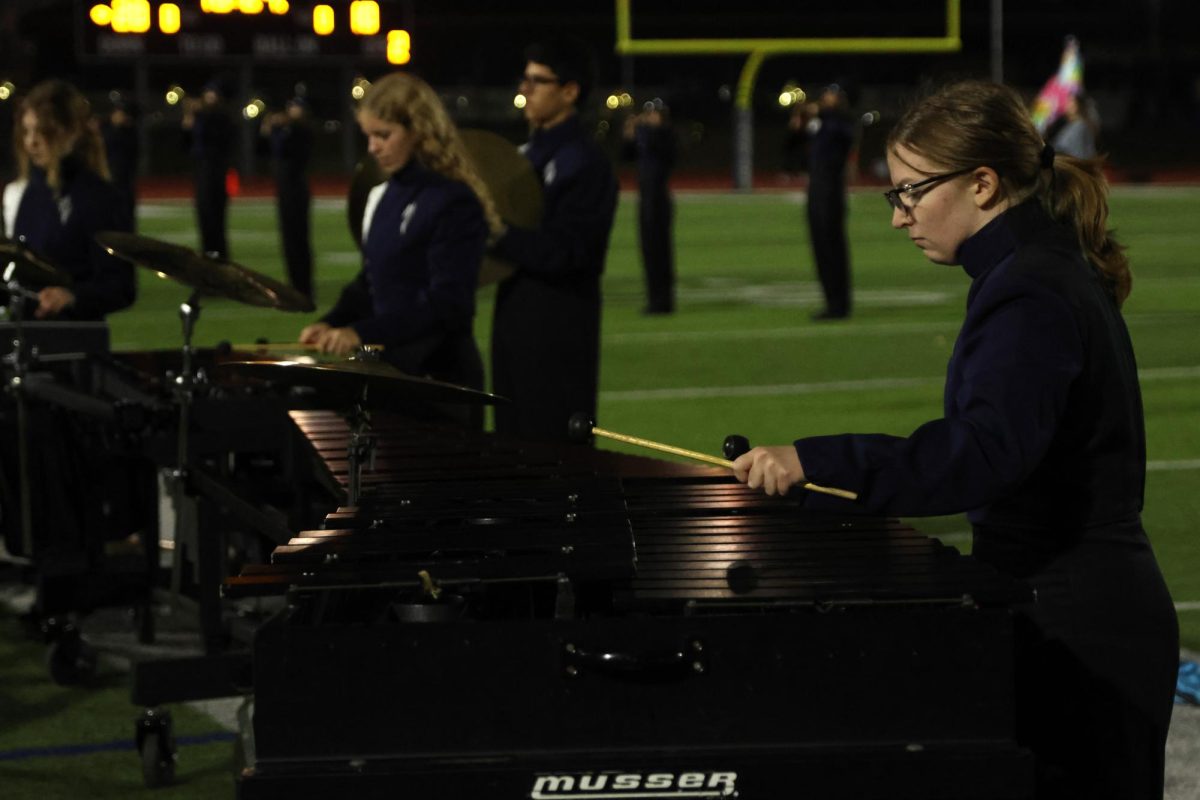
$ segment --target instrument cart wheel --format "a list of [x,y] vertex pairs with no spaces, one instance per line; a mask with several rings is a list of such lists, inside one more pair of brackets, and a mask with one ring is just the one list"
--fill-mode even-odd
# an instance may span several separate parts
[[48,648],[46,656],[46,665],[52,680],[57,684],[65,686],[79,684],[89,679],[95,674],[97,663],[97,654],[92,646],[83,641],[77,628],[69,624],[61,629]]
[[156,709],[146,709],[136,724],[136,741],[141,759],[144,785],[148,788],[155,788],[171,784],[174,780],[177,755],[172,723],[169,712]]

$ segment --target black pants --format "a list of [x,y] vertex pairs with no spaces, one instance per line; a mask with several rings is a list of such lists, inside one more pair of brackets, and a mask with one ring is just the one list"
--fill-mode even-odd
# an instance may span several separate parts
[[229,259],[229,250],[227,242],[227,218],[228,196],[226,186],[227,165],[215,163],[203,162],[197,165],[195,176],[195,203],[201,239],[201,248],[204,253],[215,253],[222,258]]
[[313,261],[310,231],[310,212],[311,198],[307,182],[300,180],[279,180],[277,190],[277,206],[286,270],[290,284],[315,302],[313,283]]
[[674,290],[675,279],[672,236],[673,214],[673,203],[667,189],[663,187],[642,188],[639,200],[638,228],[647,295],[646,311],[665,312],[673,311],[675,303]]
[[[481,354],[470,330],[455,332],[438,332],[384,351],[383,359],[404,373],[419,377],[424,377],[482,392],[484,388],[484,370]],[[419,417],[463,426],[476,431],[482,431],[484,427],[483,405],[475,402],[430,403],[418,400],[409,407],[398,409]]]
[[[1038,799],[1066,800],[1102,798],[1120,800],[1160,800],[1163,796],[1165,749],[1179,662],[1178,628],[1174,607],[1148,542],[1142,537],[1139,542],[1087,541],[1079,543],[1027,577],[1037,592],[1037,602],[1019,610],[1017,621],[1017,740],[1034,752]],[[989,561],[987,548],[976,547],[976,556]]]
[[599,364],[599,336],[601,303],[598,277],[590,276],[571,286],[559,286],[518,274],[500,285],[495,306],[492,340],[492,368],[493,392],[512,401],[495,407],[496,432],[530,439],[566,441],[570,416],[577,412],[596,414]]
[[846,234],[846,201],[844,189],[836,185],[828,187],[818,181],[810,184],[807,205],[807,212],[812,250],[819,280],[823,289],[827,313],[838,316],[849,315],[851,308],[849,255]]

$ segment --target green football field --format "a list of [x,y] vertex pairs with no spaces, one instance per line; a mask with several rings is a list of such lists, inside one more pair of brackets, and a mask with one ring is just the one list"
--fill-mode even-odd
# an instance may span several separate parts
[[[783,443],[802,435],[851,431],[905,434],[940,413],[942,377],[962,315],[968,281],[959,268],[931,264],[890,225],[887,205],[875,190],[852,193],[849,219],[856,311],[850,321],[817,323],[808,318],[819,305],[800,193],[688,193],[677,197],[678,312],[670,317],[641,315],[644,297],[636,239],[636,197],[622,196],[606,270],[599,424],[609,429],[716,454],[727,433],[742,433],[754,443]],[[1200,549],[1193,544],[1200,507],[1200,279],[1195,255],[1200,251],[1200,188],[1116,187],[1112,199],[1112,220],[1132,259],[1135,290],[1124,308],[1140,361],[1149,445],[1145,522],[1181,612],[1185,646],[1200,650]],[[177,308],[188,290],[141,269],[139,299],[134,308],[111,317],[114,348],[173,348],[181,342]],[[205,301],[196,333],[197,344],[293,341],[300,328],[316,316],[268,311],[213,298]],[[313,210],[319,308],[326,309],[359,267],[341,200],[319,199]],[[281,278],[283,271],[273,203],[263,200],[234,200],[230,215],[232,258],[250,268]],[[140,208],[140,233],[191,247],[198,246],[191,207],[185,202],[158,202]],[[915,526],[965,550],[970,545],[964,517],[914,520]],[[494,286],[480,290],[476,329],[486,355]]]

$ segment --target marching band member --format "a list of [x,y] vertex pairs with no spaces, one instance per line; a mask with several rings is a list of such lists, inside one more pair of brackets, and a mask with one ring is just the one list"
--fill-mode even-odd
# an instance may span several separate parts
[[105,252],[93,239],[101,231],[131,231],[127,208],[110,182],[102,139],[90,124],[89,102],[75,87],[58,79],[37,84],[19,104],[15,137],[20,178],[5,187],[3,201],[7,234],[73,277],[72,286],[48,286],[39,290],[34,316],[38,319],[101,320],[108,314],[130,306],[136,298],[136,281],[132,265]]
[[[1146,456],[1143,411],[1134,351],[1119,307],[1131,290],[1128,260],[1107,227],[1107,190],[1100,160],[1065,157],[1043,142],[1018,94],[995,83],[965,82],[947,87],[918,102],[900,119],[889,138],[886,155],[895,187],[886,193],[893,221],[936,264],[961,265],[971,280],[965,318],[947,370],[944,417],[921,426],[908,437],[866,434],[807,437],[781,447],[757,447],[733,462],[737,479],[774,495],[801,480],[848,487],[871,512],[918,516],[969,512],[975,557],[1032,585],[1037,601],[1017,610],[1017,739],[1034,753],[1038,797],[1162,798],[1165,748],[1179,661],[1178,627],[1174,608],[1141,521]],[[806,505],[826,508],[845,503],[815,494],[806,497]]]

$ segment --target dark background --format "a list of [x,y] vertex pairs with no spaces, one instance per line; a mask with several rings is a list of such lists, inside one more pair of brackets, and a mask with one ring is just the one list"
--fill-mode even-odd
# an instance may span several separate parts
[[[601,82],[587,109],[598,139],[616,149],[620,117],[646,100],[659,96],[671,106],[683,146],[682,171],[723,176],[730,170],[732,99],[746,56],[620,57],[614,53],[615,19],[613,0],[483,2],[477,0],[380,0],[384,21],[412,32],[413,60],[406,68],[433,83],[462,126],[494,129],[519,142],[525,125],[511,104],[526,42],[565,33],[587,40],[595,48]],[[1102,118],[1101,147],[1135,179],[1158,171],[1200,167],[1200,88],[1199,5],[1191,0],[1003,0],[1003,76],[1031,98],[1056,69],[1066,35],[1079,37],[1085,61],[1085,85],[1097,102]],[[316,172],[339,175],[360,156],[349,91],[355,76],[375,77],[391,68],[380,59],[353,55],[358,44],[345,37],[347,55],[278,62],[231,57],[215,61],[147,58],[141,110],[145,128],[143,172],[150,176],[182,174],[188,167],[178,131],[178,111],[161,100],[167,86],[177,83],[193,93],[214,76],[224,77],[233,88],[237,107],[256,97],[277,109],[301,82],[321,125]],[[856,111],[880,111],[882,123],[865,130],[860,151],[865,175],[894,113],[923,81],[992,75],[991,0],[962,0],[962,52],[950,54],[802,55],[770,57],[759,72],[754,100],[756,170],[778,169],[786,114],[775,101],[783,84],[793,80],[810,92],[833,80],[852,87]],[[941,36],[945,25],[945,4],[937,0],[906,4],[845,0],[834,3],[780,3],[776,0],[692,1],[634,0],[633,29],[636,38],[767,36]],[[11,80],[19,91],[48,76],[69,79],[86,91],[99,112],[107,108],[110,91],[135,96],[137,81],[134,61],[96,60],[79,34],[90,3],[71,0],[4,0],[0,8],[0,80]],[[0,105],[0,178],[11,173],[12,101]],[[255,123],[247,120],[240,168],[250,175],[267,171],[251,148]],[[602,105],[606,95],[617,90],[630,92],[635,104],[612,113]],[[241,28],[263,23],[235,14],[226,23]],[[293,0],[293,12],[312,6],[314,0]],[[199,0],[178,0],[181,7],[199,7]],[[328,0],[341,9],[349,0]]]

